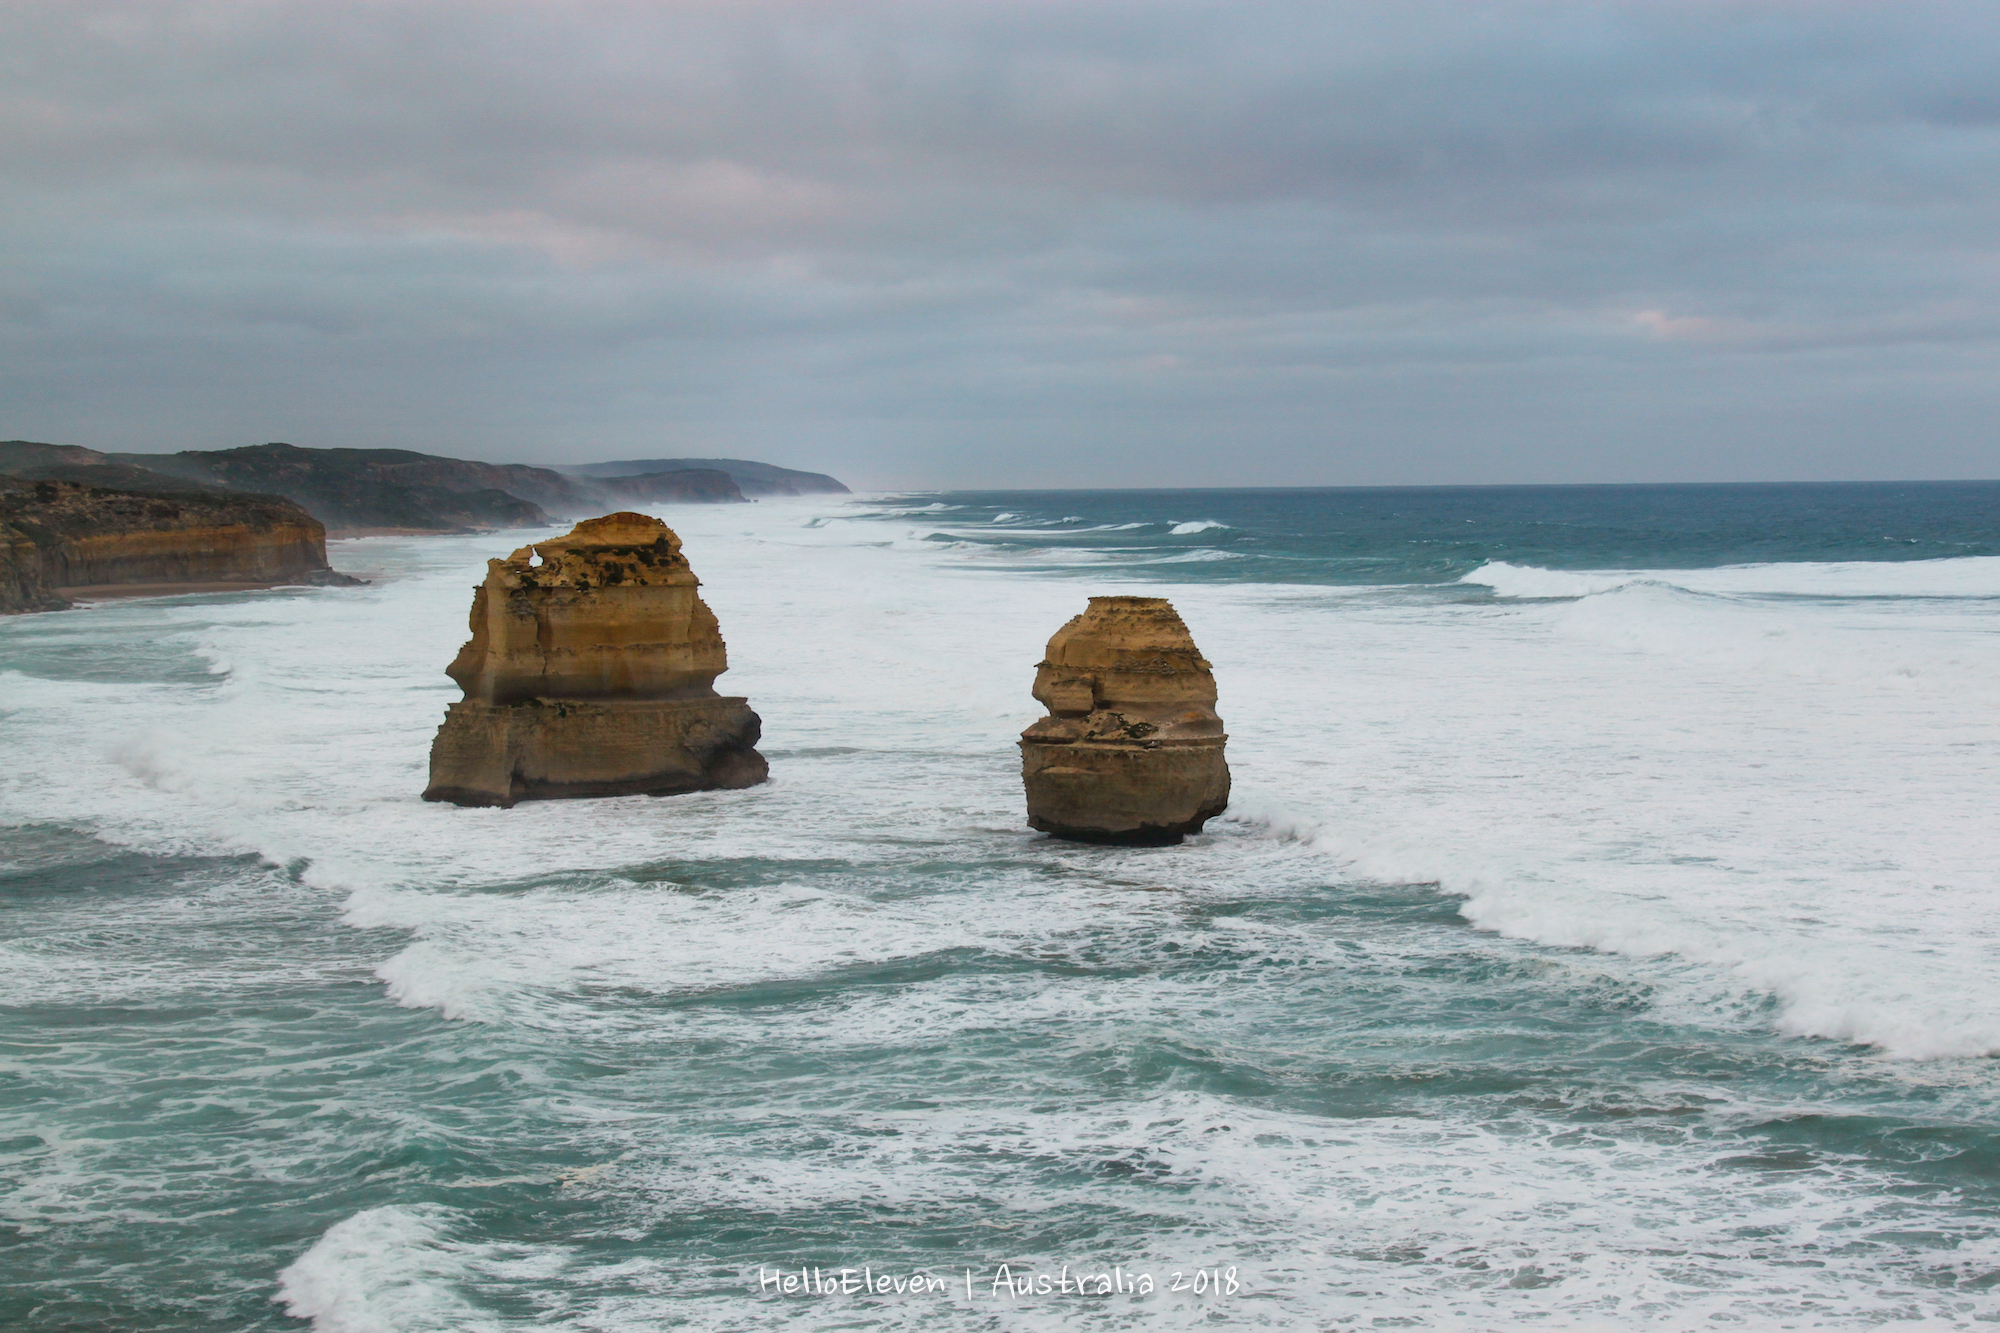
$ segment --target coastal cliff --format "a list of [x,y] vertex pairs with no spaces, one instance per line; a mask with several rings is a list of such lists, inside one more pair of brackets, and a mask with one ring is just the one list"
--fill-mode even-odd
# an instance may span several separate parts
[[609,503],[636,501],[742,503],[745,498],[727,474],[709,469],[630,479],[571,476],[555,470],[516,464],[494,464],[393,449],[310,448],[274,443],[219,451],[187,451],[171,455],[119,454],[106,456],[115,464],[135,466],[228,488],[280,494],[296,499],[336,532],[378,529],[456,532],[549,525],[557,518],[600,512]]
[[1032,692],[1051,714],[1024,731],[1020,742],[1030,827],[1071,840],[1139,845],[1174,845],[1226,808],[1230,787],[1222,721],[1213,709],[1218,696],[1211,669],[1169,600],[1149,597],[1092,596],[1086,611],[1063,626],[1050,640]]
[[656,460],[550,468],[460,459],[399,449],[307,448],[279,442],[221,450],[107,454],[86,447],[0,440],[0,473],[33,480],[60,480],[143,493],[244,492],[288,497],[300,504],[337,536],[376,533],[455,533],[542,526],[632,504],[747,503],[746,496],[846,492],[846,487],[831,477],[742,460]]
[[32,536],[0,518],[0,615],[63,609],[71,605],[51,587],[42,564],[40,548]]
[[627,476],[582,478],[579,483],[594,488],[608,497],[623,501],[650,502],[673,502],[744,503],[747,494],[727,472],[710,468],[689,468]]
[[684,792],[749,786],[764,781],[769,767],[755,749],[762,724],[745,699],[718,696],[712,682],[728,668],[724,641],[675,534],[658,519],[625,511],[580,523],[564,538],[534,544],[489,562],[487,579],[475,591],[469,621],[472,634],[446,672],[464,689],[464,700],[452,704],[433,744],[427,800],[477,806],[511,806],[519,800]]
[[282,583],[353,583],[327,566],[322,525],[297,504],[277,496],[212,493],[142,494],[64,481],[0,478],[0,613],[58,609],[69,604],[63,592],[177,585],[265,586]]
[[335,531],[390,529],[414,532],[464,532],[507,527],[544,526],[553,520],[534,496],[584,503],[560,475],[531,468],[520,468],[433,457],[405,450],[313,449],[274,443],[226,450],[190,451],[163,455],[130,453],[105,456],[112,462],[229,489],[287,496]]
[[743,496],[796,496],[812,494],[848,494],[850,488],[831,476],[741,459],[684,458],[635,460],[566,466],[558,469],[574,476],[593,478],[606,483],[628,483],[645,479],[656,484],[691,473],[718,473],[729,479]]

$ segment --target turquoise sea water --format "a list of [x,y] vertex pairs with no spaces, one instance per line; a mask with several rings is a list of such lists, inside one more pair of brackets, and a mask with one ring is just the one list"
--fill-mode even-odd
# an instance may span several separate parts
[[[774,782],[754,791],[463,811],[416,800],[473,581],[521,535],[336,543],[332,559],[372,585],[127,602],[0,622],[0,1041],[0,1327],[40,1330],[868,1328],[1962,1328],[2000,1320],[2000,925],[1993,807],[2000,776],[2000,485],[944,494],[670,510],[730,643],[728,688],[763,714]],[[1181,848],[1120,850],[1053,843],[1024,829],[1012,737],[1038,713],[1027,692],[1041,643],[1096,590],[1172,596],[1217,670],[1237,789],[1230,814]],[[1113,1275],[1111,1294],[1055,1289],[1080,1273]]]
[[1697,568],[1765,562],[1901,561],[2000,555],[2000,482],[1463,487],[1080,492],[991,492],[905,497],[895,508],[916,518],[950,521],[932,540],[974,542],[998,551],[1075,556],[1084,562],[1172,558],[1204,567],[1174,573],[1175,578],[1322,584],[1451,584],[1491,560],[1556,569]]

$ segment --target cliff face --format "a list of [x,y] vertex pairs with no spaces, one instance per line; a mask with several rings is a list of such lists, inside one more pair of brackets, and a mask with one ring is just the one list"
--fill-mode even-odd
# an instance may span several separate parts
[[63,609],[71,605],[50,586],[42,564],[40,549],[31,535],[0,519],[0,614]]
[[1230,789],[1222,721],[1214,710],[1217,694],[1212,672],[1171,603],[1158,597],[1091,597],[1087,610],[1056,632],[1038,669],[1033,694],[1051,713],[1022,733],[1021,746],[1030,826],[1073,840],[1148,845],[1176,844],[1226,807]]
[[466,695],[451,707],[433,745],[428,800],[507,807],[522,799],[668,793],[749,786],[764,780],[769,767],[754,748],[762,724],[745,699],[718,697],[712,683],[727,667],[725,644],[675,534],[657,518],[619,512],[579,524],[566,537],[521,548],[505,560],[490,560],[487,580],[474,592],[469,639],[447,670]]
[[298,505],[281,497],[231,494],[146,495],[60,481],[3,480],[0,495],[0,611],[48,610],[64,604],[62,589],[101,585],[222,583],[353,582],[327,568],[323,527]]

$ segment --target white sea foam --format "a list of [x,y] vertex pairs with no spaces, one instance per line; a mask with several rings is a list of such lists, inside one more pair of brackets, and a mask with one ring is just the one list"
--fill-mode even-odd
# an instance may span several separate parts
[[[572,993],[581,985],[688,992],[773,978],[800,978],[839,968],[979,944],[983,933],[933,902],[875,901],[858,885],[846,892],[788,884],[722,894],[682,891],[613,880],[584,889],[543,889],[514,894],[383,891],[356,893],[345,913],[352,925],[408,929],[417,939],[377,969],[392,998],[406,1005],[438,1008],[449,1017],[571,1025],[576,1016],[548,1006],[548,999]],[[774,923],[811,921],[811,929],[774,928]],[[494,947],[511,938],[522,947]]]
[[[2000,562],[1585,574],[1479,571],[1508,601],[1467,604],[1412,592],[1162,582],[1218,672],[1236,782],[1236,805],[1211,835],[1171,853],[1060,847],[1021,829],[1015,735],[1040,712],[1026,688],[1047,637],[1098,588],[986,546],[964,552],[818,499],[671,512],[730,643],[726,692],[747,694],[763,716],[774,781],[754,791],[470,810],[421,803],[427,746],[454,688],[445,677],[483,561],[523,535],[374,541],[378,584],[93,609],[88,632],[187,659],[186,678],[116,683],[19,670],[2,679],[12,756],[0,776],[0,819],[72,825],[145,852],[253,853],[293,874],[267,880],[339,904],[353,927],[395,933],[370,960],[386,998],[457,1020],[456,1032],[657,1032],[666,1020],[606,1000],[820,979],[953,950],[1085,962],[1123,938],[1243,951],[1242,986],[1267,959],[1338,957],[1330,933],[1198,913],[1211,896],[1339,896],[1366,882],[1427,885],[1463,907],[1465,948],[1535,953],[1556,987],[1612,977],[1658,1018],[1729,1033],[1768,1027],[1901,1058],[1890,1075],[1929,1078],[1918,1062],[2000,1051],[2000,834],[1990,813],[2000,774]],[[1233,1314],[1252,1328],[1340,1324],[1388,1314],[1444,1329],[1950,1324],[1995,1313],[1990,1298],[1951,1290],[2000,1263],[1979,1241],[1897,1269],[1876,1234],[1940,1224],[1858,1168],[1772,1178],[1723,1173],[1694,1137],[1560,1138],[1542,1124],[1282,1115],[1179,1090],[1140,1091],[1103,1114],[992,1107],[880,1116],[882,1150],[766,1171],[704,1141],[605,1143],[647,1149],[601,1180],[660,1201],[748,1202],[1003,1197],[1005,1177],[977,1164],[1143,1143],[1185,1174],[1175,1224],[1221,1228],[1278,1298]],[[559,1249],[485,1249],[453,1215],[413,1206],[370,1210],[332,1228],[284,1277],[287,1307],[323,1332],[482,1327],[481,1286],[568,1263]],[[1133,975],[1068,987],[989,979],[851,999],[814,1040],[901,1042],[1045,1022],[1066,1041],[1104,1043],[1233,1006],[1230,988],[1184,986]],[[113,1000],[160,993],[166,981],[140,967],[125,977],[53,937],[10,946],[8,993]],[[724,1326],[742,1298],[628,1296],[550,1316],[557,1327]],[[933,855],[1088,871],[1089,880],[971,868],[919,895],[901,867]],[[1008,1316],[1020,1327],[1074,1327],[1086,1314],[1042,1308]],[[22,640],[72,618],[0,626]],[[52,1184],[36,1208],[86,1207]]]
[[[1013,1328],[1054,1331],[1112,1326],[1281,1328],[1362,1326],[1388,1317],[1461,1333],[1526,1326],[1586,1333],[1636,1327],[1686,1333],[1722,1325],[1811,1329],[1948,1328],[1990,1314],[1990,1303],[1955,1288],[1994,1272],[2000,1250],[1980,1238],[1900,1254],[1891,1238],[1918,1228],[1958,1231],[1948,1198],[1896,1198],[1853,1172],[1759,1173],[1726,1163],[1735,1146],[1706,1141],[1665,1117],[1645,1140],[1482,1123],[1454,1116],[1329,1119],[1265,1110],[1197,1091],[1170,1091],[1083,1109],[971,1104],[947,1110],[862,1110],[816,1126],[810,1153],[789,1150],[799,1107],[782,1101],[658,1141],[646,1127],[623,1126],[626,1149],[575,1175],[574,1191],[625,1213],[632,1235],[683,1225],[690,1214],[798,1219],[802,1229],[865,1200],[917,1227],[950,1217],[990,1265],[996,1255],[1031,1271],[1079,1256],[1023,1252],[1022,1222],[1084,1229],[1129,1271],[1160,1275],[1227,1264],[1245,1296],[1228,1304],[1165,1289],[1142,1303],[996,1299],[985,1268],[966,1299],[954,1255],[915,1255],[907,1267],[950,1275],[952,1288],[936,1300],[838,1302],[841,1326],[873,1330]],[[758,1272],[670,1273],[640,1258],[585,1267],[556,1246],[501,1248],[453,1238],[456,1216],[435,1208],[375,1209],[334,1226],[281,1280],[290,1313],[315,1319],[315,1333],[492,1326],[464,1293],[527,1297],[559,1278],[566,1308],[541,1324],[564,1330],[775,1326],[808,1307],[758,1292]],[[1037,1169],[1062,1168],[1098,1183],[1072,1194],[1049,1189]],[[1104,1173],[1109,1165],[1176,1183],[1166,1192]],[[745,1128],[765,1128],[765,1153],[745,1149]]]
[[[1982,973],[2000,930],[1995,904],[1995,834],[1982,809],[2000,780],[2000,644],[1990,603],[1748,603],[1685,592],[1645,578],[1577,602],[1435,613],[1355,604],[1342,616],[1294,616],[1284,665],[1268,664],[1223,700],[1235,736],[1242,713],[1310,696],[1326,722],[1264,759],[1273,775],[1298,773],[1319,743],[1356,779],[1315,799],[1296,786],[1265,787],[1242,764],[1238,804],[1374,880],[1440,884],[1476,925],[1547,944],[1695,960],[1747,993],[1776,995],[1783,1030],[1870,1045],[1908,1059],[2000,1052],[2000,988]],[[1232,650],[1203,645],[1222,673]]]
[[[1441,883],[1478,925],[1553,944],[1686,957],[1781,999],[1784,1027],[1916,1057],[2000,1051],[2000,988],[1983,958],[1997,935],[1991,793],[2000,783],[2000,638],[1985,590],[2000,561],[1977,560],[1926,576],[1906,567],[1772,567],[1638,576],[1577,601],[1471,607],[1317,590],[1205,585],[1168,589],[1219,670],[1241,809],[1302,829],[1358,876]],[[765,717],[767,748],[880,747],[881,758],[778,759],[773,786],[752,792],[471,812],[418,803],[429,736],[454,689],[440,671],[462,636],[463,601],[492,538],[406,541],[399,575],[366,589],[275,592],[204,605],[102,607],[91,614],[107,633],[177,638],[230,670],[206,687],[9,678],[16,763],[0,780],[9,819],[87,822],[105,838],[161,851],[255,851],[317,885],[353,892],[358,921],[395,896],[675,856],[866,856],[849,829],[1018,828],[1010,740],[1037,713],[1021,674],[1090,588],[1017,574],[964,597],[952,554],[929,542],[885,543],[881,523],[808,523],[842,511],[800,502],[674,513],[732,646],[727,689],[747,693]],[[409,911],[410,951],[382,966],[398,998],[472,1016],[540,974],[507,963],[522,935],[434,928]],[[1977,589],[1970,600],[1768,603],[1681,589],[1686,581],[1785,590],[1880,586]],[[911,739],[972,764],[950,783],[911,785],[900,754]],[[813,965],[777,950],[774,970]]]
[[492,1278],[494,1248],[462,1244],[449,1238],[449,1228],[459,1215],[436,1204],[371,1208],[335,1225],[278,1276],[280,1299],[293,1318],[310,1319],[315,1333],[414,1333],[432,1328],[477,1333],[504,1328],[506,1322],[484,1315],[460,1289],[460,1284],[476,1277]]
[[1235,560],[1243,558],[1242,554],[1237,552],[1209,549],[1177,552],[1154,559],[1133,563],[1157,565],[1197,563],[1208,563]]
[[1177,523],[1171,528],[1171,535],[1180,536],[1191,535],[1206,531],[1226,529],[1229,525],[1213,520],[1197,520]]
[[1691,570],[1556,570],[1491,561],[1461,578],[1458,582],[1491,586],[1500,597],[1534,599],[1583,597],[1646,583],[1660,584],[1697,592],[1771,596],[1979,598],[2000,597],[2000,557],[1967,557],[1918,561],[1766,563]]

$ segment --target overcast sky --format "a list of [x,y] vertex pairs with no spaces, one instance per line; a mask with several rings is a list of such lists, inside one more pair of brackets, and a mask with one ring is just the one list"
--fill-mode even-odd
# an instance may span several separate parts
[[1135,0],[311,3],[61,3],[0,7],[0,435],[119,449],[219,448],[259,442],[400,447],[511,462],[725,454],[831,471],[859,486],[1235,485],[2000,477],[2000,5],[1815,0],[1139,2]]

